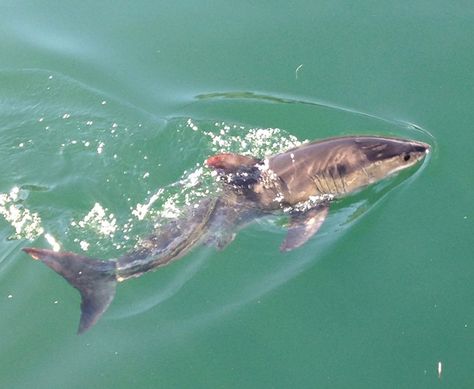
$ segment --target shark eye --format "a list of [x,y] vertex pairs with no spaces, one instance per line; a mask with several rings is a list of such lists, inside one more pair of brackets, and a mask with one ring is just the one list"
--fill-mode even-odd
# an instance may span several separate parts
[[409,153],[405,153],[403,157],[403,158],[405,162],[409,161],[411,157]]

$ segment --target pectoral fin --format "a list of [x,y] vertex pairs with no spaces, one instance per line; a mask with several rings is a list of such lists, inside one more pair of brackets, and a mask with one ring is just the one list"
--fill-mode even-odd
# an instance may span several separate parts
[[302,245],[313,235],[317,232],[323,223],[328,213],[329,209],[329,205],[321,205],[304,212],[294,213],[291,217],[287,235],[284,241],[280,247],[280,251],[289,251]]

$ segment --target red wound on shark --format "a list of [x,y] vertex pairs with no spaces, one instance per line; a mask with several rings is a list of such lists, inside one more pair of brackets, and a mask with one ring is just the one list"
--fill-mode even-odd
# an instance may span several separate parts
[[219,169],[229,173],[234,172],[243,167],[252,166],[261,161],[254,157],[231,153],[222,153],[209,157],[206,161],[207,166],[214,169]]

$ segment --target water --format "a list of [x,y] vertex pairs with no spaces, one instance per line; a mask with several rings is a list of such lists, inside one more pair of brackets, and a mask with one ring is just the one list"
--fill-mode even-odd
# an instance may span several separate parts
[[[473,63],[473,6],[467,2],[395,4],[297,1],[290,4],[161,3],[73,2],[4,2],[0,7],[0,126],[2,165],[0,177],[0,330],[0,381],[3,387],[216,387],[471,387],[474,377],[472,373],[474,312],[472,308],[473,182],[472,175]],[[27,246],[55,247],[110,259],[132,248],[159,218],[172,217],[181,207],[216,189],[210,174],[202,165],[206,157],[224,149],[260,155],[277,152],[305,140],[357,133],[403,136],[430,142],[434,151],[420,170],[336,203],[321,231],[302,248],[283,255],[277,250],[284,237],[283,219],[262,220],[243,230],[224,252],[205,246],[170,266],[120,286],[115,301],[98,325],[81,337],[75,335],[79,314],[79,295],[44,265],[30,260],[20,249]]]

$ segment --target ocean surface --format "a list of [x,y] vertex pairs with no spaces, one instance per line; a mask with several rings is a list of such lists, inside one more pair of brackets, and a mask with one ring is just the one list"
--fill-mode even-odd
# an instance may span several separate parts
[[[474,3],[466,1],[361,2],[339,1],[245,2],[100,1],[4,1],[0,3],[0,382],[1,388],[472,388],[474,384],[474,39]],[[225,250],[202,246],[172,265],[119,285],[114,303],[95,327],[81,336],[76,335],[79,316],[80,295],[50,269],[20,251],[29,246],[67,250],[102,259],[115,258],[130,250],[161,221],[176,217],[183,208],[219,189],[203,161],[217,152],[229,151],[265,157],[309,140],[356,134],[396,136],[430,142],[432,151],[422,166],[335,203],[321,231],[302,247],[283,255],[278,248],[285,236],[284,217],[261,219],[242,230]]]

